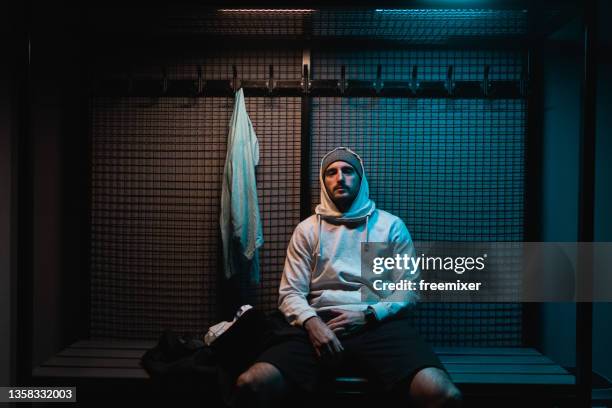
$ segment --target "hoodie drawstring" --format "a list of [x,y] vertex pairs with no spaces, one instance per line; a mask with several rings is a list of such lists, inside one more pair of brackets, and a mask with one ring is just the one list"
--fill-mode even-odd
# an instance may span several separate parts
[[321,256],[321,241],[322,241],[321,237],[322,233],[321,222],[321,216],[319,215],[317,215],[318,219],[318,258],[322,257]]
[[368,229],[369,215],[366,216],[365,231],[365,250],[368,251],[369,249],[369,243],[368,245],[369,239],[369,231]]

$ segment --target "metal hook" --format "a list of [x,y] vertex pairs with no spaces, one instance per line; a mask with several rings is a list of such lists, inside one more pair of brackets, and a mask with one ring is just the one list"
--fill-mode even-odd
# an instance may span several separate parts
[[198,76],[196,87],[196,95],[202,95],[204,86],[203,77],[203,73],[202,68],[199,64],[197,67],[197,78]]
[[308,94],[310,89],[311,84],[309,76],[309,69],[308,64],[304,64],[303,67],[303,71],[301,83],[302,91],[306,94]]
[[376,81],[374,82],[374,86],[376,94],[379,94],[384,84],[383,85],[382,78],[382,65],[378,63],[377,70]]
[[267,82],[267,86],[268,94],[271,95],[273,91],[274,87],[274,81],[273,68],[273,64],[269,65],[269,78]]
[[447,92],[448,92],[451,97],[454,93],[454,90],[455,86],[453,80],[453,65],[449,65],[448,67],[446,85]]
[[418,66],[414,64],[412,72],[411,85],[411,89],[414,94],[416,94],[418,89],[420,85],[417,79],[418,75]]
[[485,65],[484,70],[484,74],[482,86],[483,92],[485,97],[488,97],[490,93],[490,89],[489,76],[490,67],[489,65]]
[[521,97],[526,97],[528,92],[527,89],[527,69],[525,65],[523,65],[521,70],[520,81],[520,93]]
[[233,65],[232,66],[233,76],[232,83],[232,87],[234,94],[237,92],[237,80],[238,82],[237,69],[235,64]]

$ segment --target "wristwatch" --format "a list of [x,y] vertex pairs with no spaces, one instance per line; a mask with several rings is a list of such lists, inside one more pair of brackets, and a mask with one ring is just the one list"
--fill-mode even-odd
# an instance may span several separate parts
[[369,326],[373,324],[378,321],[377,317],[374,310],[371,306],[368,306],[366,310],[364,312],[364,316],[366,324],[367,325]]

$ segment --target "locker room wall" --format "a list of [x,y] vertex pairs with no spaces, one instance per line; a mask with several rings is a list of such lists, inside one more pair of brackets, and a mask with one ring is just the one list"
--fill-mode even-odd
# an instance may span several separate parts
[[[93,98],[91,109],[92,160],[91,331],[93,337],[156,337],[163,328],[197,333],[220,318],[227,303],[251,302],[266,310],[274,310],[287,242],[299,220],[300,195],[300,98],[247,98],[247,107],[259,138],[261,163],[257,176],[265,243],[260,253],[262,282],[254,287],[246,279],[220,286],[218,210],[228,122],[233,107],[231,98]],[[318,98],[311,100],[311,178],[313,207],[318,201],[318,162],[326,151],[338,145],[348,145],[363,154],[374,198],[380,207],[403,218],[416,240],[522,240],[525,118],[526,103],[522,100],[465,100],[381,98]],[[423,80],[443,80],[448,64],[456,65],[457,79],[480,78],[485,64],[490,64],[492,79],[519,80],[524,61],[521,52],[477,51],[313,53],[313,79],[336,78],[342,64],[349,66],[348,77],[361,79],[373,76],[377,65],[383,63],[385,79],[408,79],[413,63],[423,67]],[[447,305],[427,304],[419,309],[417,323],[428,340],[441,345],[519,345],[521,340],[521,305],[512,304]],[[222,53],[173,61],[148,60],[132,67],[134,77],[159,76],[159,65],[166,65],[169,78],[193,77],[197,65],[204,66],[204,79],[227,79],[234,63],[242,79],[266,79],[268,65],[273,64],[281,79],[300,79],[301,52],[256,50],[234,54]],[[102,66],[100,76],[120,76],[119,67]]]

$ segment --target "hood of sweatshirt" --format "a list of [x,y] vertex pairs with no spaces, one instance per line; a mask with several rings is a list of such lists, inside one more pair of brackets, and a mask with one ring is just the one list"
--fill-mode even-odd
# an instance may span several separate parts
[[[357,153],[345,147],[339,147],[327,153],[321,160],[319,170],[320,192],[320,203],[315,209],[318,221],[318,233],[319,237],[318,254],[321,255],[321,250],[323,237],[321,237],[321,225],[322,219],[336,224],[361,223],[366,223],[364,242],[368,243],[368,222],[370,217],[375,210],[375,204],[369,197],[369,187],[362,159]],[[361,167],[362,176],[359,190],[357,195],[348,211],[344,213],[340,212],[331,198],[328,193],[324,183],[322,167],[324,161],[327,156],[338,149],[343,149],[354,155],[358,160]]]

